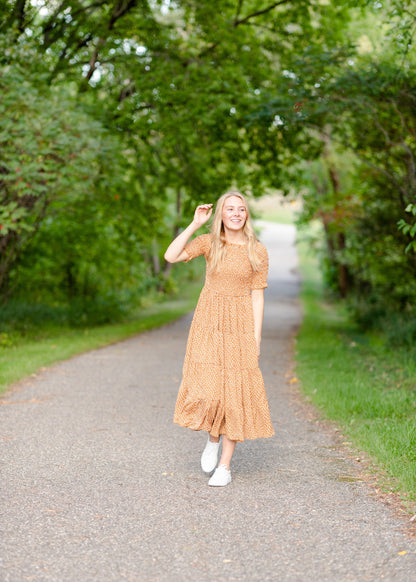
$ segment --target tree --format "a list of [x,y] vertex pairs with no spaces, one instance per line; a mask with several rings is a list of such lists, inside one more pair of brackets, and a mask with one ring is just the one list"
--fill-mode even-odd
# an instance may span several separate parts
[[[31,39],[34,47],[31,71],[43,75],[43,94],[49,97],[60,91],[67,96],[67,110],[99,125],[102,137],[100,147],[117,153],[97,171],[85,212],[74,211],[70,195],[60,199],[68,215],[84,223],[90,235],[89,253],[95,252],[89,263],[105,268],[98,249],[121,244],[124,268],[138,251],[149,279],[160,286],[162,245],[180,228],[194,203],[213,200],[232,184],[257,195],[274,186],[290,191],[299,186],[306,192],[306,215],[319,215],[324,222],[332,284],[344,296],[355,292],[368,297],[376,287],[390,294],[387,277],[381,285],[384,262],[372,259],[371,246],[383,239],[382,248],[390,248],[389,237],[395,237],[394,252],[386,254],[408,282],[413,268],[410,256],[397,251],[405,240],[396,228],[407,204],[413,203],[412,168],[414,151],[405,131],[413,131],[412,70],[398,65],[410,59],[411,20],[406,7],[395,1],[389,2],[390,35],[401,42],[399,51],[383,41],[381,27],[367,25],[367,18],[379,23],[378,4],[372,13],[367,2],[332,2],[316,0],[288,1],[242,0],[155,2],[132,0],[101,2],[65,0],[58,4],[47,1],[42,8],[22,1],[6,2],[5,27],[12,28],[11,45],[15,54]],[[122,174],[122,219],[114,223],[103,200],[107,191],[113,192],[117,181],[106,172],[107,166]],[[43,221],[37,241],[48,235],[70,241],[70,223],[50,205],[52,223]],[[96,210],[100,232],[113,233],[103,240],[88,216],[88,205]],[[398,305],[413,293],[411,283],[396,296]],[[73,261],[73,244],[61,243],[65,254]],[[368,43],[377,46],[378,53],[364,54]],[[82,250],[76,259],[80,269],[73,280],[80,281]],[[4,56],[10,65],[20,60],[11,54]],[[10,224],[9,211],[3,213],[4,225]],[[110,279],[100,275],[103,290]],[[353,16],[354,28],[347,25]]]
[[[104,139],[109,144],[104,128],[96,121],[74,108],[70,92],[59,87],[50,89],[39,74],[33,83],[30,73],[16,60],[11,63],[6,62],[9,58],[7,38],[3,38],[3,68],[0,78],[0,139],[1,155],[0,170],[1,174],[0,189],[1,216],[0,247],[0,292],[4,299],[10,295],[10,271],[20,254],[44,223],[54,202],[63,198],[74,204],[91,188],[104,167],[108,166],[108,159],[104,164],[97,154],[102,148]],[[106,151],[110,160],[114,156],[115,144],[112,151]],[[29,46],[25,45],[25,59],[29,58]]]
[[[324,227],[327,251],[326,260],[328,282],[342,296],[348,296],[355,305],[356,312],[368,322],[375,313],[381,314],[393,311],[409,313],[416,297],[416,256],[405,252],[408,241],[398,229],[398,223],[410,234],[412,225],[405,226],[407,215],[406,208],[412,208],[416,198],[415,121],[415,81],[410,30],[410,14],[406,6],[392,1],[384,13],[360,15],[363,24],[354,22],[354,44],[325,51],[307,50],[296,58],[288,71],[286,88],[264,104],[255,121],[264,123],[262,135],[267,145],[274,140],[285,144],[280,166],[282,179],[288,190],[295,185],[304,192],[305,218],[320,218]],[[383,18],[390,19],[388,28],[379,26]],[[378,26],[364,26],[368,19],[378,22]],[[376,30],[373,40],[368,37],[368,31]]]

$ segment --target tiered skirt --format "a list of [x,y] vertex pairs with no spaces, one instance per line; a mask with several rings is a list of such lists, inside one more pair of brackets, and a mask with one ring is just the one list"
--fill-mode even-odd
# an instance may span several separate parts
[[231,440],[242,441],[246,439],[267,438],[274,434],[262,375],[259,369],[256,342],[254,336],[254,322],[251,296],[218,295],[206,287],[202,291],[194,315],[189,334],[183,370],[183,376],[175,408],[174,422],[191,429],[208,431],[213,436],[224,434]]

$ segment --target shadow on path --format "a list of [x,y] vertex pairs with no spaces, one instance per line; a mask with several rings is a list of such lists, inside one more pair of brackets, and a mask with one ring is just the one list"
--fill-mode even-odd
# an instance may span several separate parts
[[292,363],[292,337],[301,320],[297,295],[299,284],[293,226],[265,225],[261,238],[269,249],[271,264],[261,361],[276,434],[272,439],[251,441],[238,445],[233,464],[233,483],[224,489],[209,488],[198,463],[206,436],[173,425],[172,418],[191,317],[116,345],[94,351],[58,365],[14,389],[0,406],[1,456],[1,503],[0,580],[14,582],[29,580],[66,582],[113,581],[248,581],[331,582],[381,580],[404,582],[416,580],[416,546],[401,530],[401,524],[385,506],[374,500],[366,485],[354,478],[349,460],[344,460],[329,436],[308,420],[292,400],[288,375]]

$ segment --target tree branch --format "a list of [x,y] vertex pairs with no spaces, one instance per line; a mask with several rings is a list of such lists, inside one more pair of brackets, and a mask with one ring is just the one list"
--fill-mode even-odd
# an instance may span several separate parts
[[[58,16],[65,7],[68,0],[62,0],[62,2],[58,5],[53,13],[45,23],[42,28],[45,46],[48,47],[58,40],[61,40],[66,30],[72,26],[72,23],[62,19],[58,20]],[[86,6],[81,8],[75,9],[71,11],[71,17],[77,21],[79,16],[81,21],[88,19],[93,20],[94,12],[102,7],[102,0],[98,0]],[[72,34],[71,38],[73,38],[77,35]]]
[[[116,22],[130,10],[134,8],[137,4],[137,0],[120,0],[114,7],[114,9],[107,26],[107,31],[110,32],[114,27]],[[90,64],[88,72],[86,76],[86,81],[89,82],[94,73],[96,69],[96,64],[98,60],[99,51],[104,44],[106,43],[107,39],[102,37],[98,41],[97,45],[94,50],[93,54],[90,60]]]
[[89,68],[88,72],[86,76],[86,81],[89,82],[94,73],[96,69],[96,65],[98,60],[98,56],[100,48],[106,43],[105,39],[101,38],[100,38],[95,48],[92,56],[89,63]]
[[108,26],[108,30],[112,30],[116,21],[122,17],[126,13],[137,5],[138,0],[121,0],[115,7]]
[[239,21],[238,20],[240,16],[243,3],[244,0],[238,0],[238,3],[236,12],[235,21]]
[[14,7],[9,17],[1,26],[0,29],[6,30],[12,27],[15,22],[17,22],[17,28],[19,33],[23,33],[25,28],[26,22],[26,14],[25,10],[26,6],[26,0],[16,0]]
[[60,13],[63,9],[65,5],[65,0],[61,0],[63,1],[58,5],[53,13],[45,23],[42,28],[44,46],[48,47],[57,39],[52,38],[52,34],[56,29],[56,21]]
[[233,26],[236,27],[242,24],[246,23],[253,18],[267,13],[273,10],[278,6],[290,3],[290,0],[279,0],[266,8],[257,11],[251,14],[250,14],[243,18],[235,20]]
[[327,133],[323,128],[312,123],[307,123],[304,125],[318,132],[322,135],[331,139],[345,148],[353,151],[357,158],[369,167],[387,178],[396,188],[401,195],[407,198],[408,194],[407,190],[402,186],[401,181],[397,180],[393,172],[388,171],[387,169],[372,162],[360,153],[359,148],[358,148],[348,140],[344,140],[337,136]]

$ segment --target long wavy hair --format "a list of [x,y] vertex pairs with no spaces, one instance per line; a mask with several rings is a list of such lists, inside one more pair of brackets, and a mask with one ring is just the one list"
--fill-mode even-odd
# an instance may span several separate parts
[[257,238],[254,231],[250,216],[249,208],[245,198],[240,192],[231,190],[226,192],[218,199],[214,216],[211,226],[212,242],[210,252],[208,256],[208,265],[211,271],[214,271],[220,267],[225,257],[226,251],[226,240],[224,226],[222,219],[222,214],[225,202],[229,197],[234,196],[239,197],[242,201],[246,209],[246,221],[243,228],[243,233],[248,243],[248,257],[254,271],[258,270],[260,266],[260,261],[255,250],[256,248]]

